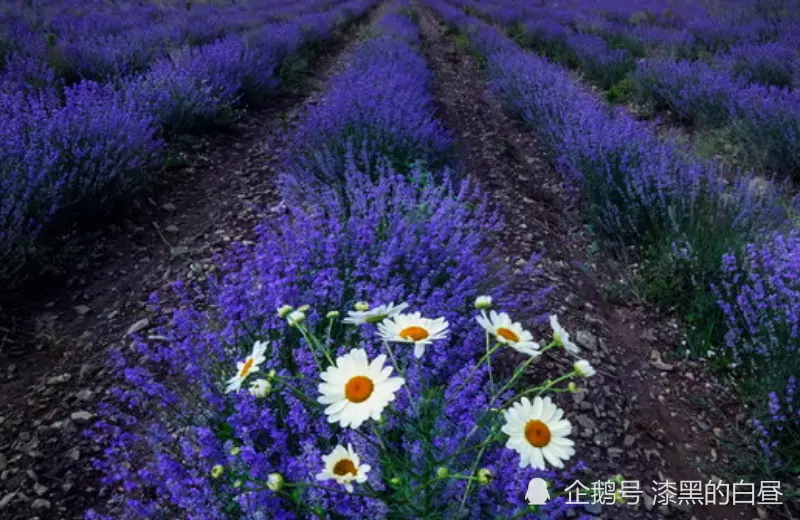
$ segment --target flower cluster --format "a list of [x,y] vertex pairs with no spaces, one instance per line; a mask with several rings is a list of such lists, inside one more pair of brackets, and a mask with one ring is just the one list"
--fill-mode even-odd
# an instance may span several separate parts
[[[563,467],[575,455],[570,422],[546,393],[568,391],[577,379],[595,373],[589,362],[576,359],[572,370],[540,385],[527,384],[525,368],[549,351],[575,355],[569,335],[552,317],[553,336],[547,343],[534,341],[534,332],[493,307],[507,308],[539,325],[548,322],[542,306],[549,288],[516,294],[517,276],[538,280],[535,255],[516,275],[492,246],[503,225],[473,184],[455,181],[446,168],[433,174],[424,163],[405,164],[400,175],[390,146],[387,156],[364,162],[347,153],[336,175],[313,187],[286,182],[282,192],[293,200],[288,214],[259,227],[256,243],[238,246],[220,260],[219,274],[203,288],[176,284],[179,306],[167,314],[154,294],[152,308],[163,320],[150,336],[136,339],[132,349],[114,354],[113,369],[123,380],[103,406],[92,436],[106,448],[95,464],[116,494],[107,513],[116,518],[182,517],[188,514],[210,518],[299,518],[333,516],[361,518],[408,517],[511,517],[529,512],[521,486],[537,475],[562,488],[583,466]],[[385,43],[411,50],[405,39],[416,34],[409,20],[395,11],[379,22]],[[564,497],[554,497],[539,513],[556,518],[568,509]],[[392,119],[355,119],[354,125],[394,124]],[[389,97],[377,97],[374,103],[392,105]],[[389,50],[385,55],[403,60],[402,53]],[[313,176],[293,169],[304,180]]]

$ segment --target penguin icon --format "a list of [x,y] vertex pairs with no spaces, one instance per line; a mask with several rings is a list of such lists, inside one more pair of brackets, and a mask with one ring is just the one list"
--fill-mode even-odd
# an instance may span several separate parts
[[547,488],[547,484],[542,478],[532,478],[527,487],[525,498],[529,505],[544,505],[550,498],[550,496]]

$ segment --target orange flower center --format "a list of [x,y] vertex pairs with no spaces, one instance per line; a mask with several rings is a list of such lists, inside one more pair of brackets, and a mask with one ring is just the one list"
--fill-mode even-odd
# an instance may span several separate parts
[[240,377],[245,377],[249,372],[250,371],[254,364],[254,360],[252,357],[248,357],[245,362],[240,371],[239,376]]
[[370,378],[363,376],[355,376],[348,381],[345,386],[345,397],[352,402],[359,403],[368,399],[371,395],[374,389],[374,384]]
[[354,476],[357,474],[357,470],[353,462],[349,459],[340,459],[335,465],[333,469],[333,473],[338,476],[343,476],[347,474],[350,474]]
[[513,343],[517,343],[520,339],[518,335],[510,329],[501,327],[496,330],[496,335],[501,337]]
[[531,420],[526,423],[524,432],[526,440],[533,446],[539,448],[545,447],[550,443],[551,437],[551,433],[547,425],[543,422],[539,420]]
[[427,330],[421,327],[417,326],[409,326],[411,327],[404,328],[399,334],[400,337],[406,340],[410,340],[416,342],[421,341],[429,337],[429,334]]

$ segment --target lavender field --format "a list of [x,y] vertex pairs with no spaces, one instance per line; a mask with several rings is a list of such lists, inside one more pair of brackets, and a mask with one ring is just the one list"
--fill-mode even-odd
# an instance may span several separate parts
[[679,1],[271,0],[0,0],[0,519],[560,519],[790,519],[800,515],[800,195],[800,4],[787,0]]

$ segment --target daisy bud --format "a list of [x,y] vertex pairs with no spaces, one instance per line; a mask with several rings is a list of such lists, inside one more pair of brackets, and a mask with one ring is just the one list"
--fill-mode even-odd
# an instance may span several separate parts
[[293,307],[289,305],[284,305],[277,309],[278,316],[281,318],[285,318],[289,313],[293,311]]
[[574,393],[576,393],[580,390],[574,382],[569,382],[567,388],[569,392]]
[[235,457],[236,456],[238,456],[241,450],[239,446],[235,447],[230,450],[230,454]]
[[479,310],[483,310],[491,308],[492,304],[492,297],[487,295],[483,295],[477,297],[475,301],[475,308]]
[[302,306],[297,309],[298,311],[303,313],[307,313],[310,308],[310,305],[306,305],[308,304]]
[[233,482],[232,486],[235,488],[239,488],[242,486],[243,482],[241,480],[237,480]]
[[438,467],[436,471],[437,477],[441,479],[447,478],[449,475],[449,471],[447,467]]
[[369,309],[369,305],[365,302],[357,302],[354,306],[355,310],[360,312],[364,312],[368,310]]
[[306,316],[302,311],[297,310],[290,313],[287,317],[287,321],[290,326],[297,326],[305,320]]
[[595,375],[596,371],[588,361],[584,359],[581,359],[574,363],[573,367],[579,377],[587,378]]
[[484,485],[488,485],[493,477],[492,472],[487,468],[482,468],[478,471],[477,476],[479,484]]
[[618,490],[614,492],[614,500],[616,504],[624,505],[626,502],[625,498],[623,496],[619,490]]
[[268,372],[267,377],[270,380],[274,380],[276,377],[276,371],[273,369],[272,369]]
[[283,486],[284,482],[283,476],[279,473],[271,473],[268,477],[267,482],[267,486],[270,491],[277,492],[281,490]]
[[330,320],[332,320],[338,318],[340,315],[339,311],[334,310],[327,313],[326,318]]
[[211,477],[215,479],[217,479],[223,475],[224,471],[224,467],[221,465],[216,465],[212,467],[211,473]]
[[402,482],[400,478],[398,477],[394,477],[389,480],[389,483],[394,486],[399,486],[401,483]]
[[259,399],[267,397],[271,393],[272,389],[272,385],[268,380],[264,379],[258,379],[250,384],[249,390],[250,394]]

